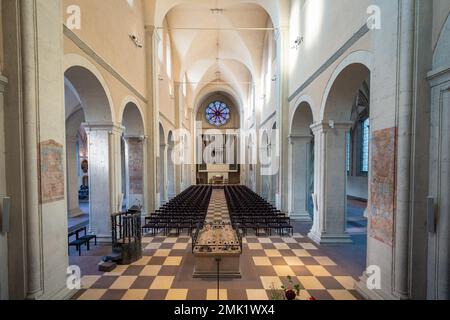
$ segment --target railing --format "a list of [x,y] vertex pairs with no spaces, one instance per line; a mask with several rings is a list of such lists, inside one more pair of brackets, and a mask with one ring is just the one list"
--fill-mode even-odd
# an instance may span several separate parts
[[141,212],[139,211],[127,211],[129,212],[116,213],[112,215],[112,238],[113,252],[121,255],[121,264],[130,264],[138,260],[142,257],[142,249]]

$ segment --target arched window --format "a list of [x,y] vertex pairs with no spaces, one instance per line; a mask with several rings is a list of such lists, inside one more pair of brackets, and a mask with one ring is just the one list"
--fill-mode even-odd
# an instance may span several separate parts
[[188,96],[187,95],[187,77],[186,72],[183,76],[182,90],[183,96],[184,97]]
[[366,174],[369,172],[369,150],[370,128],[370,122],[369,118],[368,118],[361,122],[361,152],[360,150],[361,158],[361,167],[360,169],[361,173]]
[[171,78],[172,80],[172,64],[171,47],[170,38],[168,34],[166,37],[166,72],[170,80]]
[[349,130],[346,134],[346,166],[347,174],[350,174],[351,166],[351,133]]
[[219,127],[224,125],[229,121],[230,117],[230,108],[223,102],[219,101],[215,101],[215,102],[210,103],[208,107],[206,109],[206,118],[208,122],[212,125]]

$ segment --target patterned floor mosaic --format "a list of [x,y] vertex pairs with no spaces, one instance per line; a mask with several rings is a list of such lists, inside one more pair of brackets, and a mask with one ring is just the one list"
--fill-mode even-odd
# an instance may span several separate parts
[[206,218],[206,223],[219,222],[226,222],[224,223],[230,222],[230,218],[226,201],[225,195],[223,190],[218,189],[214,189],[212,193],[207,215]]
[[[242,280],[222,280],[219,295],[221,300],[268,300],[277,298],[276,292],[283,284],[287,284],[289,275],[302,289],[300,299],[307,300],[312,296],[318,300],[355,300],[361,298],[354,289],[356,279],[349,275],[331,259],[322,253],[320,249],[300,234],[296,233],[293,237],[264,237],[248,236],[243,241],[243,253],[241,261]],[[83,288],[74,298],[81,300],[217,300],[216,280],[193,279],[194,259],[191,250],[191,238],[185,234],[179,237],[147,237],[143,239],[144,257],[132,265],[120,266],[111,273],[84,275],[82,279]],[[228,215],[223,191],[213,193],[207,219],[219,219]]]

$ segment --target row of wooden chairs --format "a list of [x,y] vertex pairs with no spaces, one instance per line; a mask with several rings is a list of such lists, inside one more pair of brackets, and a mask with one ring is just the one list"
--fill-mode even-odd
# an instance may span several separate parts
[[293,228],[290,219],[286,214],[275,208],[247,187],[243,186],[228,186],[224,188],[231,220],[234,225],[241,229],[245,236],[249,230],[254,230],[256,235],[259,236],[261,230],[264,230],[266,234],[271,235],[274,230],[279,236],[288,235],[293,235]]
[[170,234],[171,230],[175,230],[178,236],[183,230],[187,230],[188,234],[192,234],[193,229],[197,228],[199,224],[203,224],[207,213],[212,192],[212,186],[192,186],[154,212],[150,217],[145,218],[145,224],[143,227],[144,232],[149,232],[153,235],[155,235],[162,231],[166,236]]

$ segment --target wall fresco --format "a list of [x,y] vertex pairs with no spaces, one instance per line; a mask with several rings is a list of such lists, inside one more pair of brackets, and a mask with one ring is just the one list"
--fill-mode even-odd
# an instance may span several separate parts
[[129,153],[128,162],[130,190],[130,194],[138,195],[143,194],[143,143],[141,139],[137,138],[129,138],[128,141],[128,151]]
[[40,143],[40,174],[41,196],[41,203],[49,203],[59,201],[65,198],[65,177],[63,164],[64,162],[63,151],[64,149],[62,145],[53,140],[49,140]]
[[370,194],[370,228],[369,235],[374,238],[390,246],[393,246],[394,219],[396,190],[396,128],[389,128],[382,130],[373,132],[372,139],[372,164]]

